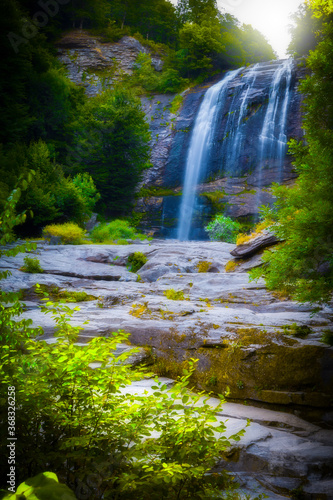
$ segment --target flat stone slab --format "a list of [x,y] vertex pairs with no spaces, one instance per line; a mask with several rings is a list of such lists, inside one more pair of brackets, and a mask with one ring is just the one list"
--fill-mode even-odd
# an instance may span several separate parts
[[[241,437],[239,442],[231,442],[231,448],[217,466],[217,470],[224,469],[231,471],[240,485],[240,493],[251,495],[265,494],[267,499],[277,499],[290,498],[290,492],[301,487],[305,494],[314,495],[308,498],[319,498],[328,499],[332,498],[330,488],[333,483],[328,471],[333,471],[333,431],[324,431],[319,427],[290,414],[225,402],[217,417],[219,422],[223,422],[226,427],[225,434],[227,438],[245,428],[245,434]],[[138,394],[153,393],[152,386],[156,384],[155,378],[135,382],[122,390],[123,393]],[[159,380],[168,387],[174,383],[172,379],[163,377]],[[211,397],[207,402],[213,407],[217,406],[220,401]],[[196,404],[200,406],[201,400]]]
[[[219,466],[230,470],[240,483],[244,493],[252,496],[263,493],[276,500],[290,497],[290,492],[302,486],[307,498],[329,499],[332,483],[333,438],[331,428],[333,421],[332,399],[333,391],[333,348],[321,343],[322,329],[332,329],[333,307],[325,306],[314,316],[310,305],[280,300],[266,289],[264,281],[249,282],[246,272],[224,272],[234,246],[226,243],[157,241],[117,245],[51,246],[40,244],[35,252],[0,259],[0,269],[10,269],[12,275],[1,283],[4,290],[13,291],[24,290],[26,309],[21,317],[33,319],[33,326],[43,326],[43,339],[54,342],[54,320],[40,311],[41,303],[33,288],[36,283],[71,291],[83,291],[96,298],[91,301],[66,305],[81,308],[72,315],[71,324],[83,326],[78,342],[83,346],[97,335],[107,336],[120,329],[129,332],[131,343],[142,348],[130,362],[136,363],[147,359],[146,345],[168,373],[180,371],[186,359],[199,359],[194,379],[198,388],[217,393],[229,392],[230,399],[290,410],[290,414],[227,401],[219,418],[225,421],[230,434],[245,427],[248,417],[251,422],[240,442],[235,445]],[[29,274],[20,271],[25,255],[38,258],[45,273]],[[149,261],[136,273],[127,270],[129,254],[142,251]],[[150,391],[153,380],[148,379],[132,384],[128,391]],[[325,424],[327,429],[303,420],[300,415]],[[119,345],[119,355],[131,346]],[[250,259],[247,265],[257,265],[256,259]],[[176,301],[171,299],[176,292],[181,292]],[[217,405],[217,400],[211,397],[210,404]],[[173,379],[163,379],[170,386]]]
[[[55,324],[51,317],[42,313],[38,305],[39,298],[32,291],[36,283],[58,287],[62,289],[84,291],[96,299],[92,301],[69,305],[81,307],[71,320],[74,325],[80,326],[89,318],[80,335],[80,341],[85,342],[95,335],[107,335],[120,329],[129,332],[133,345],[149,346],[156,357],[171,366],[180,366],[187,359],[194,357],[199,360],[196,374],[198,387],[219,393],[230,391],[230,397],[241,400],[246,399],[273,404],[310,406],[325,409],[330,407],[333,393],[333,349],[321,342],[322,331],[332,326],[332,307],[325,306],[313,317],[310,305],[280,300],[266,289],[264,281],[250,282],[246,273],[226,273],[224,268],[233,245],[222,243],[159,241],[128,245],[39,246],[36,252],[29,255],[38,257],[41,265],[48,273],[28,274],[20,271],[25,254],[0,260],[0,267],[12,269],[12,276],[1,283],[5,290],[26,289],[26,310],[22,316],[33,320],[33,326],[43,326],[45,338],[52,338]],[[129,255],[137,251],[144,253],[149,261],[135,274],[127,269]]]

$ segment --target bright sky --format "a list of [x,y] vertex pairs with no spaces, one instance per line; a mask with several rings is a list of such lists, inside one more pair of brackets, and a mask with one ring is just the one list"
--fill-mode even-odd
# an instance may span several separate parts
[[221,11],[226,11],[234,15],[241,23],[250,24],[264,35],[280,58],[287,58],[286,49],[290,42],[290,36],[287,28],[290,23],[289,15],[297,11],[298,7],[303,3],[303,0],[216,0]]
[[[264,35],[280,58],[287,58],[286,49],[290,42],[290,36],[287,28],[290,23],[289,15],[297,11],[298,7],[305,1],[301,0],[217,0],[218,6],[222,12],[226,11],[235,16],[241,23],[250,24]],[[173,4],[177,4],[177,0],[170,0]]]

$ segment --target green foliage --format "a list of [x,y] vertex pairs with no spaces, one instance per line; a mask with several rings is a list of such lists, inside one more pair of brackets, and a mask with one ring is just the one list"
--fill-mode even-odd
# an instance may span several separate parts
[[95,205],[99,199],[100,195],[97,191],[93,180],[87,172],[82,174],[77,174],[73,179],[73,183],[74,185],[80,193],[81,199],[85,200],[84,201],[86,213],[90,215],[93,210]]
[[208,271],[211,266],[212,262],[201,260],[200,260],[196,266],[198,273],[204,273],[208,272]]
[[140,252],[135,252],[131,254],[130,254],[128,258],[128,262],[131,266],[129,271],[136,273],[148,260],[148,259],[144,253]]
[[146,0],[143,2],[137,2],[137,0],[112,0],[112,5],[111,14],[113,18],[122,28],[126,25],[130,27],[133,33],[139,31],[145,40],[156,41],[154,42],[172,45],[175,43],[177,35],[176,31],[177,21],[174,7],[169,1],[163,0]]
[[4,495],[3,500],[17,500],[18,498],[26,500],[58,500],[62,499],[71,500],[77,500],[74,494],[65,484],[59,483],[57,476],[52,472],[45,472],[39,474],[36,476],[27,480],[19,485],[15,494]]
[[138,239],[144,239],[144,236],[136,231],[135,229],[130,226],[128,221],[116,219],[109,223],[103,223],[95,227],[92,231],[90,235],[93,242],[98,243],[116,242],[116,241],[129,239],[133,240]]
[[207,74],[213,67],[213,59],[219,54],[225,50],[222,39],[218,23],[201,25],[194,23],[186,23],[179,32],[179,50],[177,53],[177,61],[181,72],[185,75],[193,77],[203,74]]
[[40,263],[38,258],[33,258],[25,257],[24,260],[24,265],[20,270],[27,273],[42,273],[45,271],[41,268]]
[[[63,305],[46,302],[45,311],[51,313],[57,324],[56,343],[49,345],[42,341],[37,342],[21,331],[20,338],[23,343],[24,354],[13,346],[10,355],[5,348],[1,350],[1,375],[4,383],[14,385],[16,389],[16,401],[22,410],[17,414],[16,435],[27,448],[34,447],[34,460],[32,464],[28,454],[18,449],[17,472],[21,477],[30,469],[37,472],[46,462],[70,487],[93,488],[95,498],[111,498],[116,491],[119,499],[129,499],[134,487],[137,499],[160,498],[161,492],[170,499],[183,498],[210,498],[229,483],[223,474],[207,475],[222,451],[229,447],[230,441],[223,436],[225,425],[216,421],[216,413],[221,407],[211,408],[205,399],[200,406],[196,405],[202,396],[188,393],[188,380],[194,370],[194,363],[190,362],[183,375],[171,390],[158,381],[154,387],[152,395],[134,395],[126,392],[125,386],[143,375],[141,370],[132,371],[126,363],[128,352],[117,357],[113,354],[117,343],[126,341],[128,334],[112,334],[111,338],[94,338],[85,348],[75,344],[80,328],[70,326],[67,319],[75,312]],[[90,369],[90,364],[97,361],[102,365],[99,369]],[[230,437],[237,440],[242,432]],[[153,428],[158,435],[152,433]]]
[[252,277],[265,276],[268,289],[283,291],[299,301],[313,303],[330,301],[333,288],[333,246],[332,242],[333,224],[333,203],[331,187],[333,183],[333,100],[333,79],[327,76],[333,74],[332,52],[333,48],[333,22],[325,24],[321,34],[321,40],[314,51],[310,53],[307,64],[312,73],[301,83],[300,90],[305,96],[305,107],[306,111],[304,115],[305,143],[290,142],[290,151],[294,156],[294,165],[299,176],[294,187],[275,186],[272,192],[277,201],[273,210],[265,209],[262,214],[276,222],[272,227],[275,233],[285,243],[263,253],[264,267],[252,271]]
[[296,13],[291,16],[292,24],[289,28],[289,31],[291,35],[291,41],[288,47],[288,53],[294,57],[298,57],[308,55],[310,50],[314,50],[317,44],[316,33],[321,26],[321,21],[314,17],[312,9],[306,4],[301,4]]
[[61,244],[82,244],[86,231],[84,230],[76,224],[72,222],[61,224],[57,224],[49,225],[44,227],[43,232],[45,238],[56,237],[60,238]]
[[184,294],[183,290],[179,290],[177,291],[173,289],[167,289],[169,290],[165,290],[163,293],[168,299],[173,300],[185,300]]
[[84,302],[89,301],[96,300],[96,296],[89,295],[83,291],[76,291],[60,290],[59,287],[55,286],[39,285],[35,285],[35,292],[42,297],[47,296],[52,300],[59,302]]
[[184,99],[182,95],[179,94],[175,96],[171,103],[170,111],[174,114],[178,112],[182,105]]
[[0,149],[0,157],[1,161],[0,174],[4,180],[1,185],[2,199],[0,203],[2,207],[6,197],[13,188],[20,175],[25,175],[31,170],[35,171],[34,181],[23,194],[18,204],[18,210],[28,209],[33,216],[26,219],[25,224],[18,228],[21,235],[38,234],[43,225],[52,222],[63,222],[67,220],[74,220],[79,223],[83,223],[91,214],[94,206],[99,196],[91,178],[87,173],[77,176],[73,179],[64,176],[62,167],[51,158],[50,148],[40,139],[38,142],[33,142],[28,146],[20,144],[5,151]]
[[133,83],[146,91],[150,92],[171,93],[176,92],[184,88],[188,85],[189,81],[181,77],[176,69],[172,68],[165,68],[160,72],[155,71],[152,64],[151,56],[146,53],[140,53],[136,60],[132,81]]
[[101,196],[99,206],[110,213],[121,214],[129,210],[131,206],[135,188],[141,177],[142,171],[148,167],[150,133],[141,106],[141,102],[127,89],[118,87],[113,90],[109,90],[89,100],[81,110],[77,120],[73,125],[75,132],[75,142],[72,156],[68,158],[69,162],[75,160],[74,172],[89,172]]
[[331,330],[324,330],[321,337],[321,341],[331,346],[333,346],[333,331]]
[[211,241],[224,241],[230,243],[235,243],[236,241],[237,235],[241,227],[240,223],[231,219],[232,218],[221,215],[217,215],[214,220],[207,225],[205,229],[209,236]]

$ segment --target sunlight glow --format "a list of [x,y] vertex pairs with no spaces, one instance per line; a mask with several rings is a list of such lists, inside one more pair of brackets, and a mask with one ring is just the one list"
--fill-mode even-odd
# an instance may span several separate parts
[[[280,58],[287,58],[286,51],[291,39],[288,30],[288,25],[290,22],[289,15],[295,13],[304,0],[217,0],[218,8],[223,12],[227,12],[233,15],[243,24],[251,24],[253,28],[257,29],[264,35]],[[176,6],[178,0],[169,0]]]
[[225,11],[235,16],[241,23],[250,24],[264,35],[277,53],[280,58],[287,58],[286,49],[290,42],[290,36],[288,32],[288,24],[290,24],[289,15],[297,11],[299,5],[304,2],[301,0],[217,0],[218,6],[222,12]]

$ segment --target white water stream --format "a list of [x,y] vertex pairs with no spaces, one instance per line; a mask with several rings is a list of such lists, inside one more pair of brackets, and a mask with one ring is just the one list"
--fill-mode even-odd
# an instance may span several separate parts
[[199,180],[201,171],[205,168],[205,161],[210,147],[211,137],[216,119],[217,112],[221,106],[219,105],[225,98],[227,94],[228,83],[242,70],[240,69],[229,72],[221,81],[211,87],[206,93],[196,118],[188,153],[185,174],[185,179],[179,217],[177,236],[178,240],[188,240],[189,236],[194,209],[196,190]]

